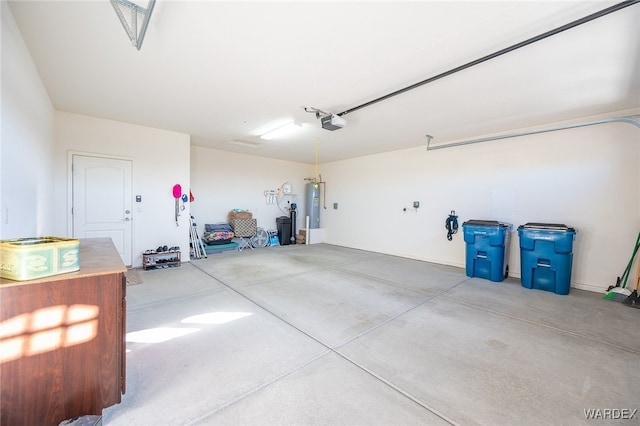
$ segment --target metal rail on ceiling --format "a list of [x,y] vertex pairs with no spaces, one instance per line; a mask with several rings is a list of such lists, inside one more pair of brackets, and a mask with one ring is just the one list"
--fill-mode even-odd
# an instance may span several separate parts
[[498,135],[491,136],[463,141],[440,145],[431,146],[431,140],[434,138],[430,135],[426,135],[427,141],[426,147],[428,151],[472,144],[503,139],[512,138],[536,134],[583,127],[594,125],[612,123],[628,123],[640,128],[640,115],[638,116],[630,116],[606,118],[577,123],[567,124],[553,127],[537,129],[533,129],[525,131]]
[[477,65],[539,41],[554,35],[612,13],[640,2],[640,0],[628,0],[611,6],[579,19],[513,45],[444,72],[388,94],[343,111],[337,114],[339,116],[349,114],[358,110],[414,89]]

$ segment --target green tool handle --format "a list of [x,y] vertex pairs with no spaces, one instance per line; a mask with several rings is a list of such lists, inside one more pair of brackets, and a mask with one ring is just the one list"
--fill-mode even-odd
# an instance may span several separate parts
[[631,258],[622,276],[623,282],[622,288],[626,288],[626,286],[630,272],[632,266],[636,255],[638,251],[640,248],[640,233],[639,233],[637,238]]

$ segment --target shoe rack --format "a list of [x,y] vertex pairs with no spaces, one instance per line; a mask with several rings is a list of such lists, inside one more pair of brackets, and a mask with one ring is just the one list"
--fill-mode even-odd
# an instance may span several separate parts
[[179,267],[181,264],[181,254],[180,249],[172,248],[165,250],[148,250],[143,253],[143,263],[142,265],[144,270],[157,269],[162,269],[172,267]]

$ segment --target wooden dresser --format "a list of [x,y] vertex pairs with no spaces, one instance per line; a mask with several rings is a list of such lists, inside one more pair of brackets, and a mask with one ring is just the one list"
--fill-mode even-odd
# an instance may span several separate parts
[[0,425],[58,425],[61,421],[83,415],[102,415],[102,409],[120,402],[125,389],[126,280],[124,274],[126,269],[111,240],[107,238],[80,239],[80,271],[27,281],[15,281],[0,279]]

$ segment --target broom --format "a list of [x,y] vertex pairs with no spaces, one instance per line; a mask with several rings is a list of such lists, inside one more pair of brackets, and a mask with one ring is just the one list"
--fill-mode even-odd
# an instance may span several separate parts
[[[617,277],[616,284],[613,286],[608,287],[607,292],[603,297],[606,300],[611,300],[621,302],[625,300],[631,293],[626,287],[627,282],[633,262],[637,253],[640,248],[640,232],[637,238],[631,258],[628,263],[621,277]],[[620,285],[622,282],[622,286]]]
[[622,303],[629,306],[640,309],[640,297],[638,294],[638,289],[640,282],[640,261],[639,259],[637,269],[634,290]]

